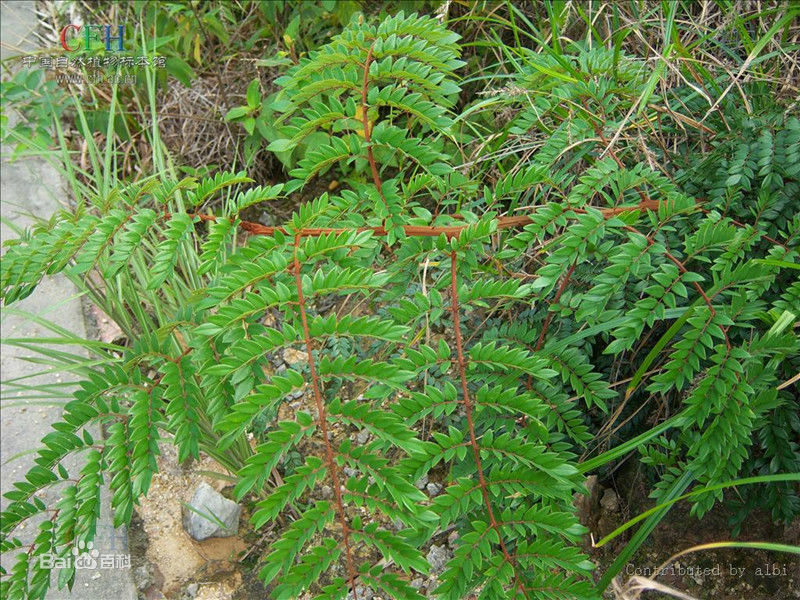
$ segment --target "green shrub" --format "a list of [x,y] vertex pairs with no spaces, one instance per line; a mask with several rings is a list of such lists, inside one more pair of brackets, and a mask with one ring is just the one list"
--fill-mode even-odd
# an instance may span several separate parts
[[[670,501],[692,484],[723,485],[752,469],[766,474],[797,470],[798,448],[791,443],[797,396],[778,386],[797,371],[797,250],[800,228],[796,199],[800,122],[772,117],[745,139],[722,140],[706,162],[656,171],[631,135],[613,139],[640,106],[644,121],[687,100],[684,92],[648,100],[653,84],[642,62],[621,52],[577,44],[558,53],[518,49],[518,69],[503,93],[457,112],[460,39],[435,19],[400,13],[378,23],[356,18],[327,44],[300,61],[281,78],[280,137],[270,147],[295,161],[285,184],[244,188],[251,181],[238,172],[201,180],[146,181],[117,188],[105,198],[61,213],[8,244],[0,275],[3,300],[8,304],[31,294],[43,277],[62,271],[91,286],[90,274],[135,299],[127,347],[97,348],[99,367],[80,369],[85,379],[37,456],[36,465],[8,496],[0,551],[22,550],[2,584],[5,598],[44,598],[51,577],[30,558],[47,552],[63,556],[95,536],[100,483],[110,483],[115,524],[129,523],[135,503],[150,487],[159,440],[171,438],[182,461],[205,451],[236,473],[235,498],[252,503],[254,529],[276,522],[281,533],[262,556],[259,574],[275,598],[296,598],[309,589],[319,598],[342,598],[362,584],[393,598],[420,598],[409,580],[430,568],[421,550],[434,536],[455,528],[459,544],[435,591],[441,598],[598,598],[608,581],[595,585],[572,500],[586,476],[638,446],[661,474],[653,496]],[[242,209],[301,189],[330,170],[348,184],[339,194],[325,193],[303,204],[281,228],[242,221]],[[633,415],[653,399],[670,406],[675,416],[598,454],[593,445],[600,425],[614,413]],[[59,462],[74,452],[88,457],[29,549],[14,538],[15,527],[48,508],[34,494],[69,477]],[[270,420],[296,391],[303,391],[306,405],[271,427],[253,450],[246,439],[256,420]],[[793,518],[799,508],[788,483],[768,501],[778,518]],[[271,361],[289,347],[304,351],[306,362],[276,373]],[[414,481],[444,472],[445,490],[432,500],[417,489]],[[478,162],[496,162],[499,173],[464,167],[462,149],[479,144]],[[276,487],[271,476],[289,454],[301,459]],[[693,497],[700,516],[723,494],[720,489]],[[85,430],[97,422],[107,427],[108,438],[95,441]],[[204,213],[206,204],[221,199],[219,214]],[[290,506],[297,519],[280,520]],[[514,155],[531,143],[524,161]],[[755,442],[764,452],[750,457]]]

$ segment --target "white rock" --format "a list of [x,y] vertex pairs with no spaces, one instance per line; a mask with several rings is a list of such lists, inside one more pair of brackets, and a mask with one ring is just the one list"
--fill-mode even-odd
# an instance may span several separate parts
[[431,567],[431,572],[436,574],[444,570],[445,566],[452,556],[452,553],[444,546],[439,546],[434,544],[430,548],[426,558]]
[[433,497],[438,495],[442,491],[442,487],[439,483],[429,482],[426,487],[428,494]]
[[194,510],[184,507],[183,524],[185,530],[197,541],[201,541],[211,537],[228,537],[236,535],[238,530],[241,507],[236,503],[223,496],[203,481],[194,492],[190,505]]
[[369,438],[370,434],[367,429],[361,429],[356,435],[356,442],[360,445],[365,445]]
[[306,362],[307,360],[307,353],[303,351],[291,348],[286,348],[283,353],[283,358],[285,362],[291,365]]

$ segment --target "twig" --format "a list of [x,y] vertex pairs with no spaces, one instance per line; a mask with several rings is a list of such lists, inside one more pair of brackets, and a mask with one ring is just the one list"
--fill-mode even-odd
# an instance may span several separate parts
[[298,304],[312,385],[313,392],[317,410],[317,420],[322,436],[326,451],[327,462],[333,485],[338,514],[341,526],[349,575],[350,586],[354,596],[354,600],[358,600],[358,594],[355,586],[356,572],[350,547],[349,529],[343,504],[339,479],[332,445],[329,438],[325,408],[321,393],[312,350],[312,345],[305,308],[306,301],[302,289],[302,283],[298,251],[301,235],[295,235],[294,253],[294,266],[295,280],[298,297]]
[[[566,287],[575,268],[576,264],[574,261],[563,278],[552,303],[553,304],[558,302]],[[542,346],[551,321],[554,313],[550,310],[547,315],[535,348],[535,351],[539,351]]]
[[466,362],[464,356],[462,344],[462,336],[460,327],[457,282],[457,255],[454,250],[451,254],[451,306],[457,352],[457,365],[461,383],[465,410],[469,433],[470,443],[476,465],[480,488],[487,511],[491,527],[497,531],[500,547],[505,559],[511,567],[514,574],[515,582],[525,598],[529,597],[518,575],[514,562],[507,549],[489,498],[485,477],[483,472],[479,446],[477,442],[472,415],[473,408],[468,389],[466,373]]
[[[385,235],[387,231],[384,225],[378,226],[355,228],[307,228],[295,230],[285,226],[266,226],[259,223],[247,221],[240,221],[239,226],[250,234],[271,236],[278,232],[288,235],[300,235],[304,237],[313,237],[334,233],[371,231],[379,235]],[[431,237],[437,237],[443,234],[450,239],[456,237],[469,225],[441,226],[429,226],[403,225],[406,236]],[[648,209],[655,210],[658,206],[658,200],[647,199],[636,205],[596,209],[607,218],[629,211]],[[498,230],[509,229],[526,226],[534,221],[530,216],[503,216],[496,220]],[[217,221],[217,216],[198,213],[188,213],[192,217],[196,217],[204,221]],[[583,209],[572,208],[574,213],[585,213]],[[169,213],[165,213],[165,218],[169,218]]]
[[[371,136],[370,125],[368,116],[367,93],[368,92],[369,68],[372,60],[373,46],[370,46],[365,61],[362,91],[362,119],[366,149],[374,184],[378,193],[382,200],[387,211],[387,216],[389,212],[388,204],[382,190],[382,183],[378,171],[371,144]],[[384,217],[383,224],[385,226],[386,219]]]

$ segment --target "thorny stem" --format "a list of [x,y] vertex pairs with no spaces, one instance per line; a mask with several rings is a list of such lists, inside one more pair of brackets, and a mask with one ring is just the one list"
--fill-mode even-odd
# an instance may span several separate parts
[[356,572],[350,547],[349,528],[346,518],[341,492],[340,484],[332,446],[328,434],[326,413],[312,351],[312,345],[305,308],[305,300],[302,289],[302,283],[298,251],[301,235],[297,233],[295,237],[294,252],[294,268],[295,280],[298,297],[298,304],[312,385],[313,392],[317,410],[317,420],[322,436],[326,451],[326,455],[333,486],[338,515],[341,524],[350,584],[355,600],[359,600],[355,584]]
[[485,477],[483,472],[479,446],[477,442],[472,415],[472,403],[468,389],[466,373],[466,363],[463,351],[459,315],[457,280],[457,255],[454,250],[451,254],[451,307],[454,326],[454,334],[457,352],[457,364],[461,382],[465,410],[470,440],[479,480],[479,484],[490,522],[490,526],[497,531],[500,547],[505,559],[512,568],[516,584],[525,598],[529,598],[526,591],[519,578],[515,564],[507,549],[498,523],[495,518],[488,492]]
[[[388,215],[389,211],[388,204],[382,190],[382,183],[378,171],[371,144],[371,135],[368,111],[367,99],[369,75],[369,68],[372,61],[373,50],[373,46],[370,46],[365,61],[362,91],[362,104],[361,109],[365,143],[367,150],[367,154],[375,187],[382,200]],[[385,226],[386,220],[384,217],[383,224]]]

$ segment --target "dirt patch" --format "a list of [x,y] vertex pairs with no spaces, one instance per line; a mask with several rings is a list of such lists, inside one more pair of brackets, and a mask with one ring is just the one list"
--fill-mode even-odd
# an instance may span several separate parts
[[[695,598],[727,600],[795,600],[800,598],[800,559],[795,555],[755,549],[726,548],[702,550],[686,554],[667,564],[675,554],[698,545],[731,540],[770,542],[791,545],[800,545],[800,518],[788,526],[775,525],[768,514],[756,511],[750,515],[737,538],[732,538],[729,523],[731,512],[720,502],[701,519],[690,515],[691,502],[684,501],[676,503],[642,547],[623,568],[617,580],[620,589],[635,576],[649,578]],[[592,496],[588,499],[579,498],[578,505],[582,522],[590,529],[594,540],[598,540],[628,520],[654,506],[653,501],[647,498],[648,487],[638,470],[630,469],[614,481],[591,482]],[[585,550],[598,567],[595,572],[597,579],[608,568],[638,527],[633,527],[601,548],[591,548],[591,540],[587,540]],[[605,598],[640,598],[644,600],[670,597],[662,593],[647,591],[640,596],[616,594],[609,589]]]
[[[191,597],[209,600],[229,600],[243,580],[239,570],[239,555],[249,547],[241,537],[213,538],[200,542],[193,540],[182,528],[182,503],[188,503],[197,485],[203,481],[220,491],[227,485],[227,481],[207,475],[202,472],[216,472],[228,475],[225,469],[209,457],[203,456],[186,468],[177,463],[177,449],[169,442],[160,444],[161,455],[158,459],[159,472],[154,477],[146,498],[142,498],[136,510],[137,522],[131,525],[132,554],[135,546],[140,559],[144,547],[144,558],[133,567],[141,598],[154,599],[165,598],[170,600]],[[246,531],[247,515],[243,514],[240,522]]]

